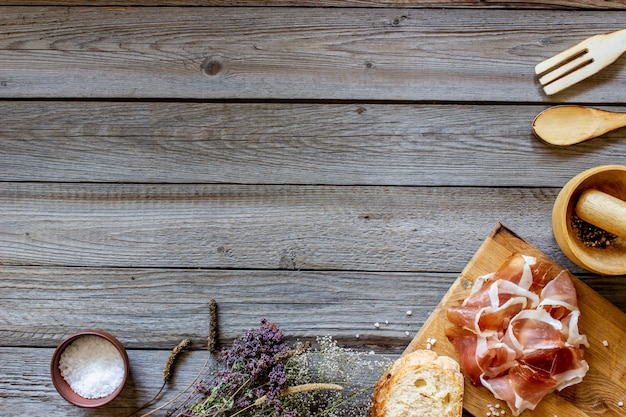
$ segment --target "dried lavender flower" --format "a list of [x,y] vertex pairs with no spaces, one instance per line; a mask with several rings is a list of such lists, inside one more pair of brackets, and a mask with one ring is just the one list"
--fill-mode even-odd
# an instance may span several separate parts
[[280,398],[281,391],[286,385],[287,379],[285,373],[283,354],[291,349],[284,339],[284,335],[277,325],[264,319],[259,328],[247,331],[243,337],[234,341],[230,349],[223,349],[219,358],[219,366],[210,377],[197,382],[194,393],[182,404],[167,415],[174,416],[230,416],[252,407],[257,399],[265,396],[267,400],[267,407],[271,407],[276,413],[284,412]]
[[368,414],[372,390],[377,378],[389,364],[389,360],[375,362],[370,355],[339,347],[330,336],[317,339],[318,349],[311,349],[310,343],[298,343],[293,347],[288,344],[278,326],[263,319],[259,328],[250,330],[242,337],[234,341],[231,347],[223,349],[220,356],[212,365],[210,372],[196,382],[194,392],[167,413],[169,417],[305,417],[314,416],[337,417],[362,417]]

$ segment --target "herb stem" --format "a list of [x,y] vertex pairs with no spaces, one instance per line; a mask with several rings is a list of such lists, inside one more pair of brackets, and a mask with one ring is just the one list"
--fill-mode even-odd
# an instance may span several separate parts
[[352,399],[357,397],[362,394],[373,388],[375,386],[368,386],[370,387],[366,387],[350,396],[336,403],[331,407],[327,409],[323,410],[319,413],[318,413],[313,417],[319,417],[330,412],[347,403]]
[[192,382],[174,397],[165,403],[151,411],[140,416],[141,417],[147,417],[171,404],[179,398],[192,387],[195,383],[202,375],[208,364],[210,360],[210,355],[205,361],[203,365],[198,373]]
[[154,402],[155,402],[162,392],[169,381],[172,374],[172,370],[174,363],[182,351],[190,345],[192,341],[188,338],[181,341],[171,352],[168,357],[164,368],[163,375],[163,380],[162,384],[160,388],[154,396],[140,407],[131,413],[126,416],[129,417],[135,414],[141,410],[149,406]]
[[[329,383],[308,383],[282,389],[280,394],[282,398],[283,397],[293,394],[305,392],[324,390],[343,390],[343,387],[341,385]],[[264,404],[267,400],[267,396],[265,395],[256,400],[253,406],[258,406]]]
[[209,303],[209,331],[207,343],[207,349],[214,354],[217,350],[218,330],[218,309],[217,302],[212,298]]

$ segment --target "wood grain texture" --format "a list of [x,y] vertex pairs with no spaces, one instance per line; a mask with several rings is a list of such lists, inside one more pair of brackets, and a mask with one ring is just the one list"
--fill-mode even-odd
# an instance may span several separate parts
[[[624,28],[626,4],[616,0],[527,0],[523,1],[431,0],[93,0],[0,0],[0,416],[122,416],[157,392],[168,351],[186,336],[195,342],[177,370],[171,392],[189,382],[205,359],[209,299],[216,298],[220,313],[220,343],[227,344],[266,317],[277,322],[292,341],[332,334],[342,345],[392,356],[401,354],[498,220],[519,233],[626,312],[626,279],[585,274],[566,259],[552,238],[550,212],[558,190],[576,173],[593,166],[626,162],[625,130],[614,131],[603,139],[564,149],[545,146],[530,135],[531,120],[547,106],[559,103],[586,103],[624,112],[625,59],[558,96],[546,98],[535,78],[533,65],[593,34]],[[114,333],[130,350],[132,379],[120,399],[102,410],[85,410],[70,406],[55,392],[48,375],[52,348],[70,333],[94,326]]]
[[[626,360],[623,356],[626,322],[625,314],[578,279],[574,278],[580,312],[580,332],[588,337],[590,347],[585,349],[585,359],[589,365],[589,371],[581,383],[567,388],[557,394],[546,395],[535,409],[523,412],[525,416],[540,416],[561,415],[585,417],[590,416],[619,416],[624,414],[618,404],[626,391],[626,382],[623,377],[626,372]],[[551,274],[555,275],[564,268],[557,264],[542,252],[504,227],[499,225],[480,247],[422,328],[409,345],[406,351],[410,352],[424,347],[428,338],[434,338],[439,341],[433,348],[440,354],[459,358],[451,343],[446,340],[445,330],[452,325],[447,318],[448,307],[459,305],[469,294],[475,280],[479,277],[496,270],[515,252],[534,257],[553,266]],[[476,417],[488,411],[488,405],[498,402],[488,390],[481,386],[474,386],[466,377],[464,408]],[[603,346],[603,341],[608,341],[608,346]],[[506,407],[505,403],[501,403],[502,407]]]
[[[591,35],[621,29],[626,18],[626,11],[569,13],[557,11],[546,13],[536,10],[492,10],[487,14],[477,9],[402,9],[384,8],[362,9],[324,8],[173,8],[166,15],[157,8],[29,7],[0,7],[0,97],[9,98],[154,98],[219,99],[361,100],[557,102],[565,101],[619,103],[623,98],[622,87],[626,80],[626,66],[622,60],[558,96],[547,98],[536,81],[533,70],[535,64]],[[554,26],[555,21],[568,23]]]
[[[27,347],[54,347],[71,334],[89,328],[105,329],[114,334],[129,348],[166,350],[184,338],[192,338],[195,350],[206,348],[209,323],[208,302],[212,298],[218,302],[220,342],[225,347],[264,317],[279,324],[290,340],[314,340],[317,336],[331,335],[344,346],[374,350],[380,353],[401,353],[424,323],[458,276],[455,272],[441,272],[267,271],[174,269],[23,267],[2,266],[0,270],[2,298],[0,306],[0,346]],[[626,280],[620,277],[595,278],[586,273],[582,279],[619,308],[626,309]]]
[[49,265],[91,267],[108,266],[139,267],[188,267],[256,269],[400,271],[460,271],[474,249],[496,222],[501,221],[529,234],[539,246],[551,253],[559,252],[551,233],[551,209],[557,190],[551,189],[448,187],[356,187],[290,186],[74,184],[0,183],[0,193],[5,201],[0,206],[0,258],[5,265]]
[[[562,187],[569,179],[583,170],[612,161],[616,164],[626,160],[626,129],[617,130],[599,139],[566,148],[547,146],[534,138],[531,132],[532,120],[546,107],[527,105],[392,105],[359,103],[353,104],[217,103],[21,102],[0,101],[2,151],[0,155],[0,181],[185,183],[294,184],[360,185]],[[626,107],[614,106],[611,110],[626,111]]]
[[[220,343],[225,347],[248,329],[258,326],[262,317],[278,323],[290,340],[314,340],[319,336],[329,335],[347,346],[365,345],[379,352],[398,353],[402,351],[440,300],[456,277],[453,273],[380,273],[331,271],[227,271],[180,269],[122,269],[1,267],[3,302],[0,308],[0,346],[54,347],[69,335],[86,328],[101,328],[115,334],[128,348],[165,349],[188,337],[194,340],[194,349],[206,348],[209,320],[208,302],[212,298],[218,302]],[[32,300],[27,313],[21,306],[24,299]],[[382,325],[378,330],[374,325],[377,321]],[[374,301],[372,293],[379,294]]]
[[[217,6],[292,7],[397,7],[416,8],[433,7],[440,8],[445,7],[456,8],[461,7],[527,9],[529,8],[550,9],[601,10],[626,10],[626,4],[619,0],[526,0],[522,1],[514,0],[90,0],[37,0],[37,5],[64,6],[185,6]],[[0,6],[7,5],[29,6],[34,2],[27,0],[1,0]]]

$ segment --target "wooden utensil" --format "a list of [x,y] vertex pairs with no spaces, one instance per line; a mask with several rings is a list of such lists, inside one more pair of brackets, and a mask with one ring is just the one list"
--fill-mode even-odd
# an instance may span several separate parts
[[[620,165],[604,165],[591,168],[580,173],[567,182],[560,192],[555,200],[552,213],[552,226],[555,240],[565,255],[573,262],[591,272],[606,275],[626,275],[626,239],[621,235],[625,219],[620,214],[623,201],[626,201],[626,166]],[[574,215],[581,217],[577,211],[582,208],[583,216],[587,218],[590,223],[602,228],[607,226],[613,229],[618,238],[612,241],[610,245],[605,247],[588,245],[578,231],[573,221]],[[604,193],[603,194],[592,193],[596,198],[596,202],[586,200],[581,203],[581,197],[585,192],[590,190]],[[604,194],[613,196],[622,202],[607,204],[606,198],[600,198],[600,206],[597,205],[598,201],[597,196],[604,197]]]
[[626,113],[612,112],[588,107],[569,105],[550,107],[540,113],[534,120],[532,126],[533,133],[541,140],[552,145],[565,146],[576,144],[589,139],[595,138],[616,129],[626,126]]
[[582,193],[577,202],[575,211],[579,218],[617,236],[626,237],[626,202],[599,190],[589,189]]
[[593,36],[572,47],[536,65],[535,73],[540,76],[539,81],[547,95],[552,95],[594,74],[615,61],[620,55],[626,51],[626,28],[612,33]]
[[[578,279],[574,278],[580,312],[580,331],[589,338],[590,346],[584,353],[590,369],[581,383],[548,395],[539,404],[535,410],[524,410],[523,417],[565,416],[570,417],[624,417],[624,407],[619,406],[626,393],[626,358],[623,353],[626,349],[626,314]],[[563,269],[543,253],[499,223],[475,254],[406,349],[404,353],[425,348],[429,340],[437,340],[431,348],[439,354],[458,358],[456,351],[445,335],[445,330],[452,325],[447,318],[447,310],[450,306],[459,304],[468,296],[476,278],[495,270],[514,252],[530,255],[553,265],[553,274]],[[505,417],[512,414],[503,402],[496,400],[486,388],[473,385],[466,377],[464,403],[465,410],[476,417],[484,417],[489,410],[489,405],[498,404],[500,410],[506,409]]]

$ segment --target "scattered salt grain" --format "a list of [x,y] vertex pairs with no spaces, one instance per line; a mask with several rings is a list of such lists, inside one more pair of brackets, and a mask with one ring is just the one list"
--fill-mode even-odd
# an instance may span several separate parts
[[410,332],[409,331],[405,331],[405,335],[408,337],[410,334]]
[[375,324],[374,322],[374,326],[376,329],[380,328],[380,325],[377,321]]
[[359,339],[360,337],[361,336],[357,333],[355,336],[356,339]]
[[500,410],[500,404],[487,404],[488,411],[487,414],[488,417],[498,417],[506,415],[504,410]]
[[406,314],[407,316],[411,316],[412,315],[412,311],[411,310],[407,310]]
[[608,348],[609,344],[607,340],[603,340],[602,343],[606,348],[607,346]]
[[389,323],[389,321],[387,320],[385,320],[385,325],[388,325]]
[[92,399],[101,398],[111,394],[122,384],[124,376],[124,362],[122,356],[112,343],[101,337],[93,335],[86,335],[78,338],[65,349],[61,355],[59,363],[61,374],[74,392],[85,398]]
[[616,404],[620,407],[623,407],[624,406],[624,402],[622,401],[620,401]]
[[432,346],[430,343],[427,343],[426,345],[426,349],[429,350],[431,350]]

